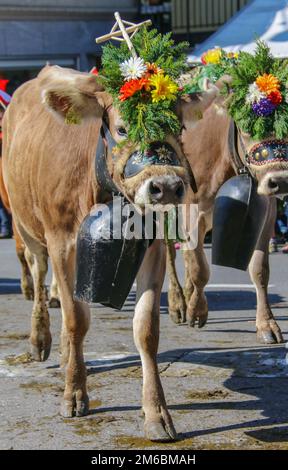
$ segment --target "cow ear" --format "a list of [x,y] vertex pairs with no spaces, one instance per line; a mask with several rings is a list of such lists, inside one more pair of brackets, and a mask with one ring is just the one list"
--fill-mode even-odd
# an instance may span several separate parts
[[69,124],[80,124],[82,120],[93,118],[102,117],[104,105],[103,87],[100,85],[96,76],[88,73],[83,73],[70,69],[66,69],[56,66],[46,66],[40,73],[37,78],[42,96],[42,100],[49,111]]
[[178,114],[179,114],[183,124],[187,128],[194,127],[199,120],[202,119],[204,113],[211,105],[219,94],[219,88],[214,85],[206,78],[203,83],[204,92],[198,92],[182,95],[180,100],[178,103]]
[[221,92],[224,88],[228,89],[230,95],[231,89],[232,77],[226,74],[221,77],[215,84],[219,90],[220,91],[219,95],[215,99],[213,104],[217,112],[217,114],[222,115],[227,115],[227,101],[229,100],[229,96],[225,93],[225,97]]

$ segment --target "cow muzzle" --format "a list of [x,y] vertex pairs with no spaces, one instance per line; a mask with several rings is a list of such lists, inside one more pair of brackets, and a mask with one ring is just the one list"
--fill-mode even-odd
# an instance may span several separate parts
[[267,173],[261,180],[258,187],[258,194],[268,196],[280,196],[288,194],[288,171],[282,171],[278,171],[272,172]]

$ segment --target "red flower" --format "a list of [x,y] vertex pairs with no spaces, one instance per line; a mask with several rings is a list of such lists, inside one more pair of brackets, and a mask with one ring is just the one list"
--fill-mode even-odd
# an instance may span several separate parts
[[7,85],[8,84],[10,80],[6,79],[0,78],[0,90],[6,91]]
[[119,97],[120,101],[124,101],[128,98],[134,95],[137,91],[142,90],[142,89],[146,84],[147,86],[148,80],[145,78],[142,78],[138,79],[133,79],[127,82],[121,87],[120,91],[120,95]]
[[95,66],[90,70],[89,74],[90,73],[97,76],[98,75],[98,71],[96,67]]
[[271,91],[268,95],[268,99],[275,105],[279,105],[282,101],[282,96],[280,91],[278,90],[274,90],[276,91]]

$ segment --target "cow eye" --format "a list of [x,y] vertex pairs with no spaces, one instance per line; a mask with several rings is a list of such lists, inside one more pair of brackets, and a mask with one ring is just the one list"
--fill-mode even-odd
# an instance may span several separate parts
[[127,132],[125,128],[123,127],[118,127],[117,129],[117,133],[121,136],[127,136]]

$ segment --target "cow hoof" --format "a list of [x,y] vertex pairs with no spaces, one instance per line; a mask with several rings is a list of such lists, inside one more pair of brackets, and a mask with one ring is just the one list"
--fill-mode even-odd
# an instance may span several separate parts
[[284,341],[281,331],[278,331],[274,333],[272,330],[267,330],[263,331],[259,330],[257,332],[257,341],[262,344],[272,344],[283,343]]
[[173,310],[169,309],[169,315],[172,321],[176,324],[182,324],[186,322],[186,309],[181,309]]
[[60,308],[61,306],[60,300],[59,299],[55,297],[51,297],[48,303],[49,308]]
[[75,399],[71,400],[63,400],[60,412],[62,417],[67,418],[71,418],[75,416],[78,417],[82,417],[88,414],[89,412],[89,399],[87,396],[85,399],[76,401]]
[[207,322],[208,316],[208,312],[204,314],[206,315],[201,314],[201,315],[198,314],[192,315],[192,319],[191,317],[189,321],[189,326],[193,328],[194,328],[196,323],[198,324],[198,328],[201,328],[205,326]]
[[200,296],[196,295],[193,294],[189,304],[187,308],[187,315],[189,326],[194,327],[198,322],[198,328],[200,328],[204,327],[207,321],[208,317],[208,306],[206,298],[204,295]]
[[175,441],[177,438],[177,434],[172,422],[167,425],[167,423],[163,424],[159,422],[148,422],[147,424],[146,422],[144,429],[146,438],[154,442],[168,442]]
[[42,362],[47,360],[50,354],[52,341],[50,336],[50,341],[48,340],[46,345],[37,345],[31,344],[31,354],[33,359],[38,362]]

